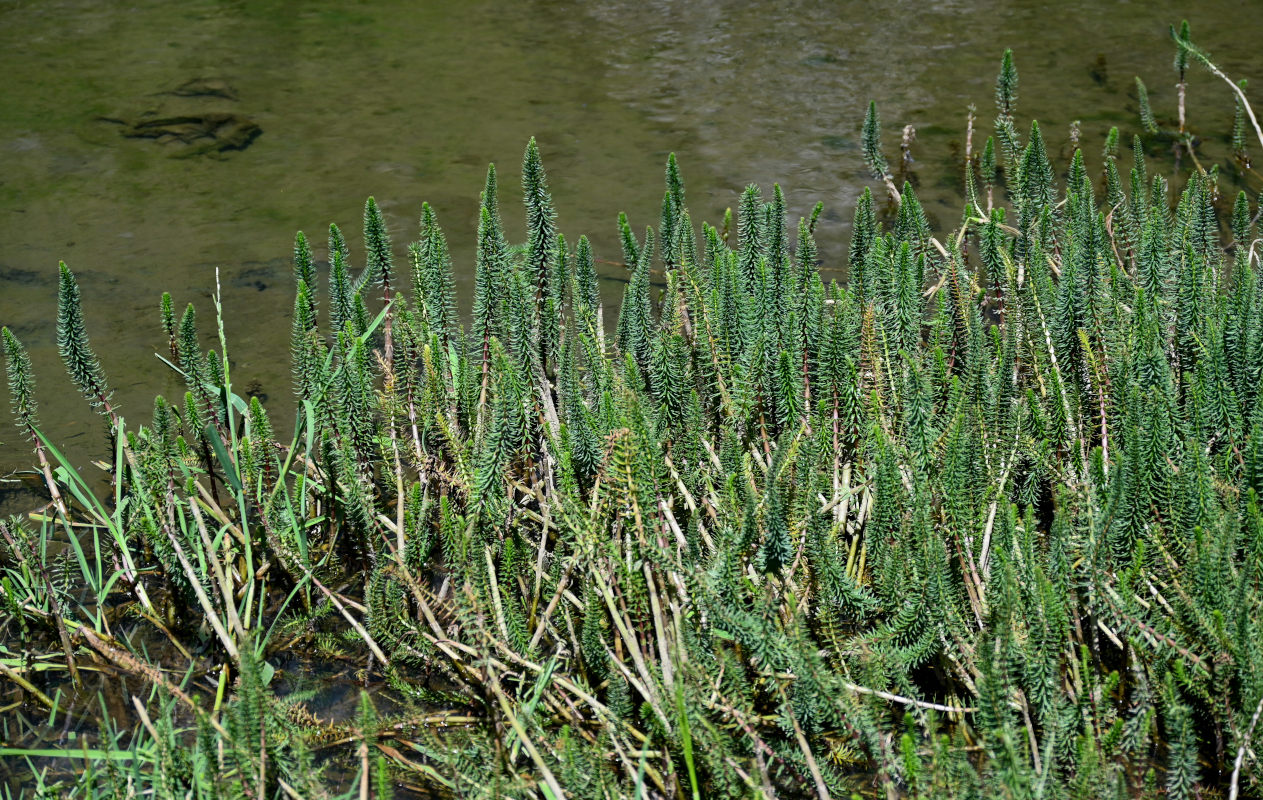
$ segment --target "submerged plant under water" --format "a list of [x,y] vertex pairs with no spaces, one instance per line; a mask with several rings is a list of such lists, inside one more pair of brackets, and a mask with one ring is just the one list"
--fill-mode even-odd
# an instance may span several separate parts
[[[1038,125],[1016,130],[1017,70],[1006,52],[998,82],[996,134],[966,166],[964,208],[956,231],[937,239],[911,185],[897,189],[882,151],[876,105],[864,121],[864,152],[892,202],[889,226],[868,189],[858,199],[846,286],[822,283],[813,235],[818,213],[791,224],[781,189],[746,188],[733,225],[693,227],[676,159],[669,159],[660,224],[639,235],[619,218],[628,282],[620,309],[602,308],[592,245],[560,235],[538,148],[532,139],[523,166],[527,242],[513,247],[504,235],[493,167],[481,196],[472,316],[460,324],[445,233],[427,204],[402,278],[377,203],[365,205],[366,260],[358,277],[340,229],[330,226],[326,280],[303,233],[294,245],[296,291],[290,340],[298,416],[283,442],[261,403],[235,392],[218,304],[220,352],[202,350],[196,310],[161,302],[171,364],[188,382],[184,398],[157,398],[149,424],[127,427],[87,339],[74,275],[62,265],[57,340],[75,382],[110,425],[112,495],[99,499],[39,429],[30,363],[15,335],[3,332],[15,418],[35,447],[51,502],[41,513],[0,524],[0,673],[22,689],[26,707],[3,717],[7,761],[27,757],[34,791],[47,796],[193,798],[279,797],[388,796],[401,789],[465,796],[1033,797],[1259,795],[1262,775],[1252,744],[1263,703],[1263,390],[1263,292],[1250,199],[1238,194],[1221,242],[1218,173],[1197,168],[1175,198],[1137,137],[1127,175],[1112,130],[1099,183],[1076,151],[1060,189]],[[312,664],[349,664],[365,687],[357,713],[328,721],[310,708],[314,690],[275,692],[277,656],[298,651]],[[68,711],[79,719],[79,741],[45,741],[33,704],[53,731]],[[1176,44],[1214,69],[1181,31]]]

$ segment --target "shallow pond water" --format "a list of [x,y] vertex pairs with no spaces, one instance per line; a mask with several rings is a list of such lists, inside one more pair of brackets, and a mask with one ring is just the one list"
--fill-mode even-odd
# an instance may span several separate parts
[[[364,199],[374,194],[387,215],[400,266],[424,199],[432,202],[451,241],[459,291],[469,299],[478,194],[488,161],[498,163],[509,235],[520,237],[518,169],[527,137],[538,137],[563,231],[572,242],[586,232],[603,260],[618,261],[615,215],[625,210],[637,228],[656,223],[666,155],[678,153],[694,220],[718,221],[746,182],[782,183],[795,216],[824,201],[818,232],[825,276],[841,277],[853,198],[870,181],[857,143],[866,101],[878,99],[892,161],[903,124],[916,125],[914,178],[935,227],[948,230],[956,220],[967,106],[977,105],[981,142],[991,127],[995,73],[1004,47],[1014,47],[1021,76],[1019,128],[1036,116],[1060,168],[1068,164],[1070,123],[1077,118],[1091,171],[1110,125],[1119,125],[1127,142],[1138,129],[1132,76],[1144,76],[1160,118],[1174,116],[1173,49],[1165,29],[1189,9],[1176,2],[912,2],[548,2],[157,2],[5,2],[0,12],[0,321],[22,336],[36,365],[44,426],[78,464],[103,455],[105,437],[60,368],[55,350],[56,264],[62,258],[79,274],[90,332],[127,418],[147,420],[154,392],[182,395],[182,384],[153,354],[166,350],[157,312],[160,293],[197,305],[209,348],[214,327],[212,299],[218,267],[237,386],[264,393],[280,429],[290,417],[287,335],[292,296],[289,255],[295,230],[304,229],[322,252],[327,224],[340,223],[357,254]],[[1239,3],[1210,0],[1196,5],[1192,32],[1232,76],[1263,79],[1256,54],[1263,21]],[[1232,106],[1226,87],[1199,69],[1191,77],[1189,113],[1193,127],[1220,138],[1230,130]],[[0,436],[0,472],[27,465],[31,458],[7,421]],[[616,303],[622,289],[620,266],[603,264],[605,302]],[[167,126],[154,135],[127,135],[156,120]],[[233,119],[258,127],[246,136]]]

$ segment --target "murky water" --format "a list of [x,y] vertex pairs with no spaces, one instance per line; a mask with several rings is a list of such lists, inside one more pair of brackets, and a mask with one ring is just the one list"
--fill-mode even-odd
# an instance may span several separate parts
[[[219,267],[237,387],[257,381],[283,429],[289,416],[287,334],[292,295],[288,253],[298,228],[321,244],[329,221],[343,225],[356,252],[364,198],[372,193],[386,212],[401,264],[423,200],[433,203],[451,239],[459,287],[469,296],[477,200],[487,162],[498,162],[509,234],[520,237],[518,166],[527,137],[538,137],[566,236],[591,235],[599,257],[618,260],[614,219],[624,209],[638,227],[656,223],[666,154],[679,154],[694,220],[717,221],[747,182],[782,182],[795,215],[824,200],[819,236],[826,269],[837,270],[845,252],[852,199],[869,180],[856,142],[865,104],[878,98],[892,161],[903,123],[917,126],[914,167],[922,198],[938,227],[951,228],[957,215],[966,108],[976,103],[983,135],[990,130],[994,76],[1003,47],[1014,47],[1021,76],[1019,118],[1039,117],[1051,149],[1067,164],[1071,120],[1082,120],[1082,141],[1093,169],[1108,126],[1137,131],[1132,76],[1144,76],[1159,117],[1174,115],[1172,53],[1165,27],[1190,9],[1170,0],[1116,3],[895,0],[880,5],[856,2],[427,2],[62,1],[0,3],[0,321],[24,338],[36,365],[44,425],[78,462],[100,454],[105,436],[77,398],[55,355],[56,263],[63,258],[79,275],[91,335],[128,418],[147,420],[155,391],[179,396],[183,387],[153,354],[166,349],[157,314],[161,291],[197,305],[211,346],[215,268]],[[1191,20],[1194,34],[1233,76],[1263,79],[1256,55],[1263,28],[1257,5],[1203,0]],[[263,132],[243,150],[175,158],[185,146],[152,138],[124,138],[121,121],[213,115],[256,123]],[[1196,70],[1190,88],[1190,124],[1209,135],[1226,136],[1233,109],[1225,85]],[[0,430],[0,471],[26,465],[30,457],[7,422]],[[620,295],[619,267],[605,266],[607,303]]]

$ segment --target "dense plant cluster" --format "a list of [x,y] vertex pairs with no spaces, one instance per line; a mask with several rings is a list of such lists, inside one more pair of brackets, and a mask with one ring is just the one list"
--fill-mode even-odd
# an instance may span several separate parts
[[[46,673],[130,675],[129,724],[101,705],[99,731],[76,776],[31,761],[39,791],[89,797],[326,797],[343,781],[353,796],[389,797],[401,785],[461,796],[1190,797],[1205,789],[1259,796],[1262,776],[1251,741],[1263,702],[1263,391],[1263,280],[1254,250],[1256,210],[1239,193],[1221,239],[1219,175],[1197,168],[1177,194],[1148,164],[1141,139],[1124,160],[1111,131],[1100,180],[1091,178],[1078,151],[1060,181],[1037,124],[1018,132],[1016,67],[1006,53],[998,85],[995,134],[966,166],[964,211],[952,235],[936,239],[911,185],[897,189],[882,152],[875,105],[864,127],[865,149],[891,207],[865,189],[856,207],[847,286],[822,282],[813,235],[818,213],[791,223],[782,191],[748,187],[722,226],[694,225],[673,156],[658,225],[639,234],[619,217],[627,284],[620,309],[603,308],[591,243],[561,236],[535,141],[523,160],[526,243],[506,240],[492,167],[482,194],[472,315],[461,325],[445,236],[428,204],[402,277],[374,200],[364,210],[366,257],[358,276],[340,229],[329,228],[327,277],[303,234],[297,237],[291,352],[299,411],[292,440],[280,442],[261,402],[236,395],[225,350],[204,352],[194,309],[161,308],[172,364],[188,381],[183,399],[157,399],[148,425],[125,427],[85,334],[74,275],[62,266],[58,341],[73,378],[111,424],[114,495],[98,500],[38,429],[29,363],[15,336],[3,335],[16,420],[35,445],[52,499],[46,514],[4,525],[3,637],[43,656],[3,668],[56,717]],[[352,661],[367,687],[358,717],[325,721],[307,707],[311,692],[273,693],[275,654],[303,647],[320,659]]]

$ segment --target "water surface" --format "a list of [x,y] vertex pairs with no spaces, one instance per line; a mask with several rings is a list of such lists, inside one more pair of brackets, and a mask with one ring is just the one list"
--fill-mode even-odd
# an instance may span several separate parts
[[[656,223],[666,155],[679,154],[693,218],[717,222],[747,182],[782,183],[795,216],[826,203],[818,231],[824,270],[840,277],[854,196],[871,181],[859,155],[858,132],[868,99],[879,100],[891,162],[903,124],[916,125],[914,178],[936,228],[949,230],[957,219],[967,107],[976,104],[982,136],[991,129],[995,72],[1004,47],[1014,47],[1021,76],[1019,124],[1038,116],[1059,168],[1068,164],[1070,122],[1079,119],[1090,169],[1095,169],[1108,127],[1137,132],[1132,76],[1144,76],[1160,118],[1174,116],[1172,50],[1165,27],[1190,9],[1175,2],[885,2],[459,2],[112,2],[65,1],[0,3],[0,321],[23,337],[36,365],[44,425],[78,462],[102,455],[104,436],[61,369],[55,351],[56,263],[63,258],[80,277],[89,329],[125,414],[133,423],[149,418],[153,393],[181,395],[184,387],[153,354],[166,350],[157,311],[161,291],[197,305],[211,347],[215,275],[219,270],[237,388],[254,383],[284,427],[290,414],[287,339],[292,292],[288,258],[295,230],[304,229],[321,251],[329,222],[342,224],[358,258],[363,199],[374,194],[387,215],[400,266],[423,200],[433,203],[450,238],[461,297],[470,295],[477,200],[487,162],[498,163],[508,232],[521,238],[519,159],[529,136],[538,137],[565,235],[591,235],[600,258],[618,261],[615,215],[626,210],[637,228]],[[263,130],[244,150],[177,158],[181,145],[123,136],[117,122],[193,113],[238,114]],[[1259,16],[1236,2],[1198,2],[1192,32],[1231,75],[1263,80],[1255,54],[1263,31]],[[1232,108],[1226,86],[1201,71],[1193,72],[1189,104],[1192,127],[1221,139],[1230,129]],[[0,472],[27,465],[31,458],[8,423],[0,427]],[[603,264],[605,302],[615,304],[622,291],[620,266]],[[181,97],[171,93],[195,79],[227,96]]]

